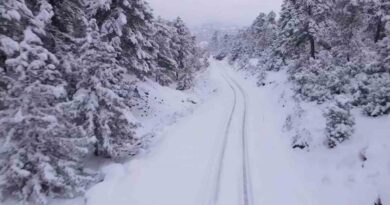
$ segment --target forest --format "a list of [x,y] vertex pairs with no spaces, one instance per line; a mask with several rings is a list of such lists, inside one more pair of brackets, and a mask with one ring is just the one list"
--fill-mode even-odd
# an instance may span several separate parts
[[131,110],[139,98],[137,91],[137,82],[146,78],[154,80],[164,86],[173,86],[181,91],[191,87],[194,73],[206,67],[207,63],[203,51],[198,48],[194,38],[184,23],[180,18],[170,21],[154,18],[148,5],[142,0],[87,1],[81,0],[58,1],[48,0],[5,0],[0,3],[0,137],[2,143],[0,151],[0,195],[44,205],[48,197],[62,198],[76,196],[84,192],[87,187],[102,180],[102,176],[98,173],[84,168],[84,164],[90,155],[117,160],[134,156],[147,144],[149,135],[142,136],[137,133],[142,127],[133,116]]
[[[181,17],[169,20],[157,16],[145,0],[1,0],[0,5],[0,201],[13,200],[40,205],[48,204],[53,199],[71,199],[83,196],[90,188],[105,181],[105,176],[100,169],[93,169],[87,164],[91,161],[106,160],[115,163],[131,160],[150,148],[155,133],[145,133],[145,121],[140,121],[134,114],[149,93],[141,93],[139,86],[146,82],[152,82],[161,87],[184,93],[195,89],[198,76],[216,72],[225,60],[232,66],[255,77],[259,88],[269,86],[268,74],[286,72],[292,88],[294,102],[311,103],[326,107],[323,114],[325,121],[325,147],[330,151],[351,140],[357,128],[354,109],[371,119],[381,119],[390,115],[390,0],[283,0],[280,12],[260,13],[252,24],[235,32],[215,31],[207,46],[202,46]],[[230,87],[234,94],[234,104],[229,125],[237,118],[233,111],[245,106],[242,132],[245,140],[246,98],[256,94],[247,95],[238,84],[220,70],[222,77],[208,77],[218,82],[205,82],[215,96]],[[314,144],[304,133],[292,136],[290,149],[309,150]],[[288,117],[285,127],[292,126],[297,115]],[[212,112],[225,104],[221,96],[221,101],[207,111]],[[222,78],[229,87],[214,88]],[[179,99],[180,103],[197,105],[197,101]],[[359,161],[368,161],[365,153],[361,151]],[[382,205],[382,197],[378,196],[373,204]],[[250,160],[246,159],[244,145],[243,164]],[[220,169],[224,158],[222,150]],[[242,105],[238,105],[240,99],[244,100]],[[246,167],[243,172],[246,181],[246,173]],[[226,137],[230,134],[227,126]]]
[[[390,2],[385,0],[373,1],[361,1],[339,0],[335,1],[317,0],[285,0],[282,5],[281,12],[278,19],[273,11],[268,14],[261,13],[248,28],[241,30],[236,34],[221,34],[216,31],[213,35],[210,48],[217,58],[223,58],[227,56],[232,63],[238,63],[242,68],[251,70],[259,76],[259,86],[265,78],[264,71],[271,71],[288,70],[290,81],[294,82],[294,90],[301,99],[322,104],[327,102],[332,104],[326,114],[327,118],[327,128],[328,146],[332,148],[346,140],[352,135],[355,122],[350,112],[352,108],[359,107],[366,116],[377,117],[390,114]],[[254,58],[258,59],[257,65],[252,65],[249,61]],[[304,147],[306,143],[294,145],[295,146]]]

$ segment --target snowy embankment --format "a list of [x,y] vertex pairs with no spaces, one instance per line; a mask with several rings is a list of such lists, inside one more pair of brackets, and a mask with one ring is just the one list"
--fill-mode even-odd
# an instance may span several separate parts
[[[152,81],[148,80],[137,84],[137,89],[141,99],[132,109],[134,116],[143,126],[141,130],[144,133],[154,133],[154,138],[146,152],[135,158],[123,163],[114,163],[110,161],[100,160],[91,162],[91,166],[102,171],[105,176],[104,181],[92,187],[84,196],[71,200],[55,200],[49,205],[102,205],[113,204],[117,205],[124,204],[137,204],[135,195],[153,200],[155,194],[158,199],[159,193],[164,193],[164,190],[147,190],[138,187],[140,186],[149,189],[156,184],[160,184],[170,188],[169,180],[173,175],[164,177],[164,169],[161,167],[176,167],[174,158],[169,159],[158,150],[170,150],[174,152],[178,150],[182,150],[184,145],[191,147],[191,139],[196,141],[195,132],[189,137],[186,128],[183,128],[180,134],[172,134],[178,127],[178,122],[186,121],[187,116],[192,116],[193,110],[199,110],[203,103],[210,101],[215,98],[216,80],[212,79],[214,75],[208,73],[211,71],[205,71],[197,75],[194,86],[191,90],[185,91],[179,91],[173,88],[168,87],[164,87]],[[156,173],[160,173],[157,178],[150,177],[150,172]],[[183,159],[182,153],[178,152],[174,155],[178,158]],[[161,165],[155,157],[164,159]],[[171,144],[166,147],[167,140]],[[145,191],[139,195],[139,191]],[[179,164],[179,166],[189,166]]]
[[[360,205],[375,204],[380,197],[382,204],[390,204],[390,116],[375,118],[366,117],[357,109],[353,113],[356,120],[355,131],[351,138],[334,149],[327,148],[325,140],[325,125],[326,121],[323,115],[327,106],[304,102],[297,99],[293,92],[291,83],[287,81],[288,74],[283,71],[278,72],[267,72],[262,75],[265,76],[264,84],[258,90],[264,98],[258,106],[265,107],[260,115],[265,116],[262,120],[266,122],[265,126],[274,127],[278,131],[273,134],[274,138],[280,136],[280,141],[288,144],[290,151],[297,142],[293,140],[303,140],[309,143],[309,149],[302,150],[297,147],[293,152],[289,151],[290,155],[290,161],[303,176],[302,182],[312,199],[316,199],[309,204],[328,205],[344,205],[349,204]],[[279,178],[279,180],[268,183],[277,185],[279,183],[289,184],[289,180],[284,177],[289,175],[288,170],[273,170],[275,175],[279,173],[280,177],[268,178],[269,182]],[[246,71],[239,71],[241,77],[255,85],[258,80]],[[281,190],[275,192],[275,197],[283,198],[291,193]],[[258,149],[266,153],[265,149],[274,149],[272,144],[262,144]],[[275,156],[269,155],[269,160],[275,161],[279,160]],[[273,192],[269,187],[263,187],[264,191]],[[295,204],[287,201],[285,204]]]

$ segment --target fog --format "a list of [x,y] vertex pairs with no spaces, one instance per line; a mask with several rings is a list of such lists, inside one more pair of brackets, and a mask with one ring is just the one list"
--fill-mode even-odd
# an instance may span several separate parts
[[160,16],[168,19],[172,19],[178,16],[182,17],[190,26],[198,26],[204,24],[215,23],[219,23],[235,25],[248,25],[253,21],[260,12],[279,11],[281,6],[282,0],[147,0],[157,16]]

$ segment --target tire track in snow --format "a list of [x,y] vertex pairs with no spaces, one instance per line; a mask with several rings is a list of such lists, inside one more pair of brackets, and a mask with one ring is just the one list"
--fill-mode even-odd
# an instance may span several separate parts
[[[243,177],[242,175],[243,180],[242,184],[243,192],[243,204],[245,205],[249,205],[253,204],[252,186],[251,183],[252,182],[250,172],[249,159],[248,150],[246,129],[247,119],[247,97],[245,92],[243,88],[232,78],[227,74],[228,77],[233,84],[237,87],[239,91],[242,96],[243,102],[243,111],[242,128],[241,132],[242,136],[242,169]],[[234,90],[233,86],[229,83],[231,88]]]
[[209,204],[217,204],[219,196],[220,190],[222,172],[223,164],[227,147],[228,138],[230,130],[230,129],[233,119],[234,114],[236,110],[237,104],[237,94],[235,90],[231,84],[228,81],[224,75],[221,76],[225,79],[225,80],[233,92],[234,99],[233,100],[233,104],[226,128],[223,140],[221,152],[218,159],[218,164],[217,168],[214,192],[212,202]]
[[220,195],[222,174],[224,165],[225,155],[227,148],[228,140],[231,128],[232,122],[236,114],[235,113],[237,109],[237,105],[238,91],[242,96],[243,102],[242,121],[241,130],[242,152],[242,188],[243,192],[242,193],[243,205],[252,205],[251,181],[248,158],[247,145],[246,129],[247,109],[247,99],[246,94],[240,85],[233,79],[224,71],[222,71],[221,74],[232,91],[234,97],[233,104],[226,128],[222,144],[221,152],[220,152],[217,163],[217,168],[214,185],[213,195],[211,201],[208,202],[209,205],[217,205]]

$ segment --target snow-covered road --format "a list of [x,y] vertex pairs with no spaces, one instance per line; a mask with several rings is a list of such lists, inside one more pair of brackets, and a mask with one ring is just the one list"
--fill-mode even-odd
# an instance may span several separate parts
[[[209,191],[214,195],[206,204],[242,204],[247,205],[252,204],[251,183],[247,149],[246,128],[247,105],[245,92],[240,86],[226,71],[219,68],[221,75],[230,89],[233,95],[232,101],[233,103],[230,115],[225,130],[225,134],[220,149],[220,153],[215,164],[216,168],[216,177],[210,181],[214,181],[214,190]],[[241,180],[236,180],[237,176],[240,171],[242,176]]]
[[105,181],[93,187],[86,195],[86,204],[91,205],[105,205],[109,204],[122,205],[249,205],[255,204],[290,205],[298,205],[315,204],[311,199],[301,180],[300,171],[296,168],[290,156],[288,146],[281,138],[279,126],[283,119],[279,119],[277,113],[278,109],[273,102],[266,99],[267,93],[263,92],[257,87],[246,81],[224,62],[213,61],[210,70],[210,78],[218,88],[213,97],[202,105],[190,116],[166,129],[160,141],[147,156],[135,159],[125,164],[116,164],[106,167],[106,177]]

